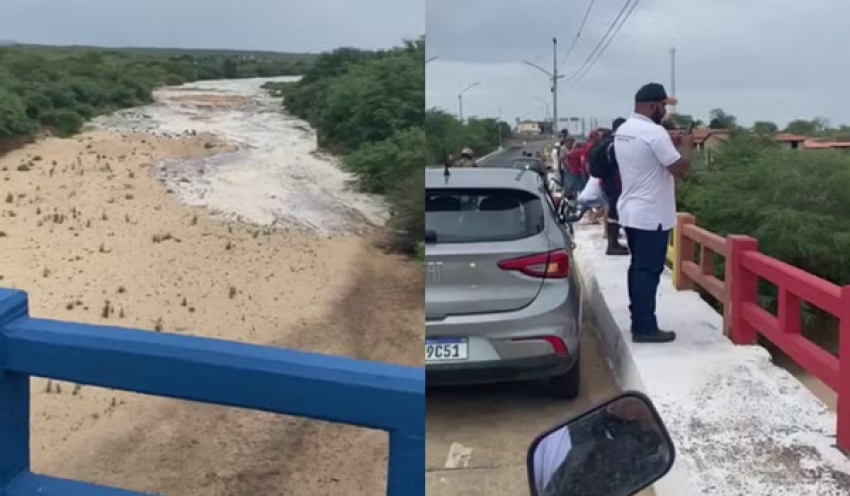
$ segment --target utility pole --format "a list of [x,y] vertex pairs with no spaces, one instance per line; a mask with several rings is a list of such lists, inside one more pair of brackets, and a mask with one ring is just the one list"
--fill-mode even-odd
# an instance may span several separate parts
[[557,45],[557,38],[553,38],[554,55],[553,60],[553,71],[551,72],[534,63],[527,61],[522,61],[527,65],[534,67],[548,76],[551,82],[550,92],[552,92],[553,100],[553,135],[557,135],[558,131],[558,80],[566,76],[558,75]]
[[[671,96],[676,99],[676,48],[672,47],[670,50],[670,55],[671,59],[670,68],[671,72],[670,76],[671,80]],[[671,110],[674,112],[676,111],[676,106],[674,105]]]
[[464,122],[463,115],[463,94],[470,89],[480,84],[480,82],[476,82],[469,85],[465,88],[458,94],[459,108],[459,119],[462,124]]
[[552,90],[553,96],[553,135],[557,136],[559,131],[558,110],[558,51],[557,38],[553,38],[553,86]]

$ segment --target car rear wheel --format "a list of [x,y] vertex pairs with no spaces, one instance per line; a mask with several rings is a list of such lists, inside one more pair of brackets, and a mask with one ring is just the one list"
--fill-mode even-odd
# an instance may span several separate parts
[[544,386],[547,393],[552,396],[561,399],[573,399],[578,396],[580,389],[581,376],[580,355],[577,355],[575,362],[570,370],[566,373],[549,379]]

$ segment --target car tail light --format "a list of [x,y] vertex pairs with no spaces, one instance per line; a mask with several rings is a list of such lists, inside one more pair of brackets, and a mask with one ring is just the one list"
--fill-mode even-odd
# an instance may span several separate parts
[[560,196],[554,196],[552,197],[554,205],[556,208],[559,207],[560,201],[561,203],[562,197]]
[[563,250],[556,250],[551,252],[519,258],[500,261],[498,265],[502,270],[513,271],[518,271],[531,277],[561,279],[568,277],[569,273],[569,255]]
[[560,338],[556,336],[535,336],[537,337],[525,338],[516,338],[511,341],[517,342],[540,341],[544,341],[550,344],[557,356],[565,357],[568,356],[568,350],[564,341]]

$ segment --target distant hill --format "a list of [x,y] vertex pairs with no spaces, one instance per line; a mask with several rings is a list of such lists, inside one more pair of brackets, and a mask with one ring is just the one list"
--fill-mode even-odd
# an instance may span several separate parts
[[26,48],[48,48],[56,50],[65,50],[86,51],[91,50],[113,52],[129,52],[165,56],[172,56],[189,55],[198,57],[211,56],[237,56],[290,61],[309,61],[315,58],[320,54],[249,50],[227,49],[210,49],[176,48],[136,47],[103,47],[83,45],[52,45],[24,44],[13,41],[0,41],[0,45],[15,45]]
[[0,46],[18,45],[19,44],[17,41],[11,40],[4,40],[0,39]]

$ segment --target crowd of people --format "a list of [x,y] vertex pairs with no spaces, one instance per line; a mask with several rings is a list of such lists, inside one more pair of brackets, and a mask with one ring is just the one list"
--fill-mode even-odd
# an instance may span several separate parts
[[[610,129],[598,129],[590,132],[586,142],[571,137],[564,130],[552,154],[553,165],[560,173],[564,194],[577,200],[578,204],[589,211],[605,212],[607,244],[606,255],[631,255],[627,278],[630,303],[632,340],[641,343],[661,343],[676,340],[675,332],[660,329],[656,317],[656,294],[665,263],[670,233],[676,222],[675,178],[683,176],[690,167],[693,148],[692,132],[679,130],[668,119],[667,106],[677,104],[660,83],[650,83],[640,88],[635,96],[634,113],[628,118],[617,118]],[[620,228],[625,231],[627,247],[619,244]]]

